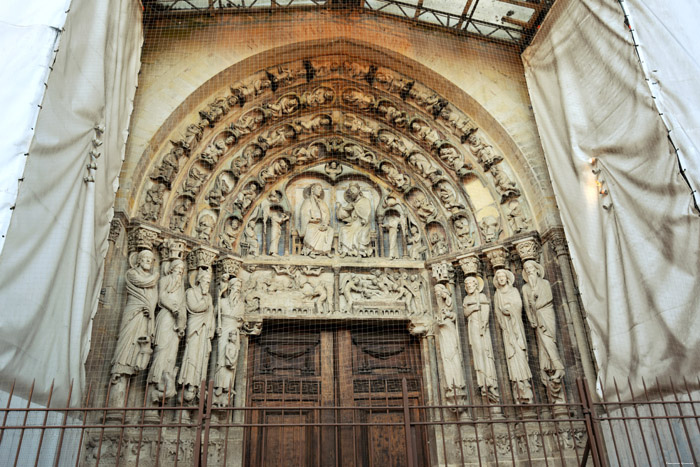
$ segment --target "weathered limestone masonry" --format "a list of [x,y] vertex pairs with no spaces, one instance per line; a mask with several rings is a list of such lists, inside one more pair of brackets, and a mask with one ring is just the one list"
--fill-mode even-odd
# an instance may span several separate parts
[[[592,372],[588,347],[559,220],[516,52],[434,31],[412,31],[380,18],[337,16],[331,12],[297,12],[292,15],[195,17],[158,21],[147,34],[169,41],[146,41],[142,71],[113,227],[102,301],[95,322],[88,374],[96,390],[93,400],[116,407],[151,404],[150,418],[158,421],[160,404],[182,400],[196,408],[201,379],[214,379],[216,406],[247,405],[249,341],[269,324],[287,321],[340,323],[367,322],[402,326],[421,340],[422,384],[426,404],[509,403],[526,407],[537,402],[563,403],[573,395],[575,378]],[[497,432],[489,440],[510,453],[529,434]],[[173,433],[144,442],[172,455]],[[453,416],[464,420],[504,414],[495,406],[489,415],[455,408]],[[474,451],[484,436],[462,435],[463,450]],[[242,451],[243,433],[231,429],[229,449]],[[567,438],[576,443],[580,436],[573,427]],[[220,446],[224,433],[217,433],[210,441]],[[493,62],[494,52],[505,56],[503,62]],[[118,443],[106,433],[104,443]]]

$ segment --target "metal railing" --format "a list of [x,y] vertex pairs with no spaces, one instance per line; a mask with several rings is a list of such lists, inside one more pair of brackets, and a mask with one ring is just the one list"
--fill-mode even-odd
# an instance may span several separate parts
[[648,393],[634,400],[596,401],[583,380],[576,381],[578,400],[563,404],[440,404],[422,405],[410,398],[404,378],[402,392],[377,404],[367,401],[350,406],[325,406],[267,401],[265,406],[215,406],[213,382],[202,384],[199,396],[191,406],[181,396],[177,403],[150,406],[145,395],[141,405],[133,407],[62,407],[32,407],[31,398],[19,400],[11,391],[0,416],[0,465],[271,465],[372,465],[391,455],[395,465],[419,466],[426,465],[697,465],[700,454],[700,400],[693,400],[687,382],[667,396]]

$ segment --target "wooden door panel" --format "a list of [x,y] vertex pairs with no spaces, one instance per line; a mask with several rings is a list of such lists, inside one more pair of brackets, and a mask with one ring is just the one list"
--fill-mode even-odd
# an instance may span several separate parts
[[[306,423],[314,423],[313,411],[291,413],[278,410],[266,410],[259,418],[261,423],[273,425],[254,429],[253,443],[250,459],[250,465],[264,467],[278,467],[286,465],[312,466],[317,464],[316,460],[319,452],[318,440],[318,427],[300,427],[299,425]],[[274,425],[286,424],[292,426],[274,426]]]

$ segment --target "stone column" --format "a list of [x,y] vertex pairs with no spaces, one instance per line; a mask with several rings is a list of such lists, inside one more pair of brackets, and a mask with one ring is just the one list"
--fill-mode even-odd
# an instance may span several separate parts
[[584,322],[584,312],[579,306],[579,302],[575,290],[575,285],[573,273],[570,264],[570,259],[566,240],[563,229],[552,229],[545,235],[544,242],[551,244],[555,252],[560,270],[565,291],[567,304],[570,311],[574,328],[576,341],[583,368],[584,374],[592,394],[596,397],[595,385],[597,372],[591,356],[589,342]]

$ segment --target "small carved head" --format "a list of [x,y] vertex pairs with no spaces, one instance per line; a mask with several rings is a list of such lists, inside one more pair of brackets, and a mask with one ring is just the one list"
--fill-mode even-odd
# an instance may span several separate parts
[[150,271],[152,268],[155,261],[155,257],[153,253],[149,250],[143,250],[138,253],[136,262],[140,268],[146,271]]

